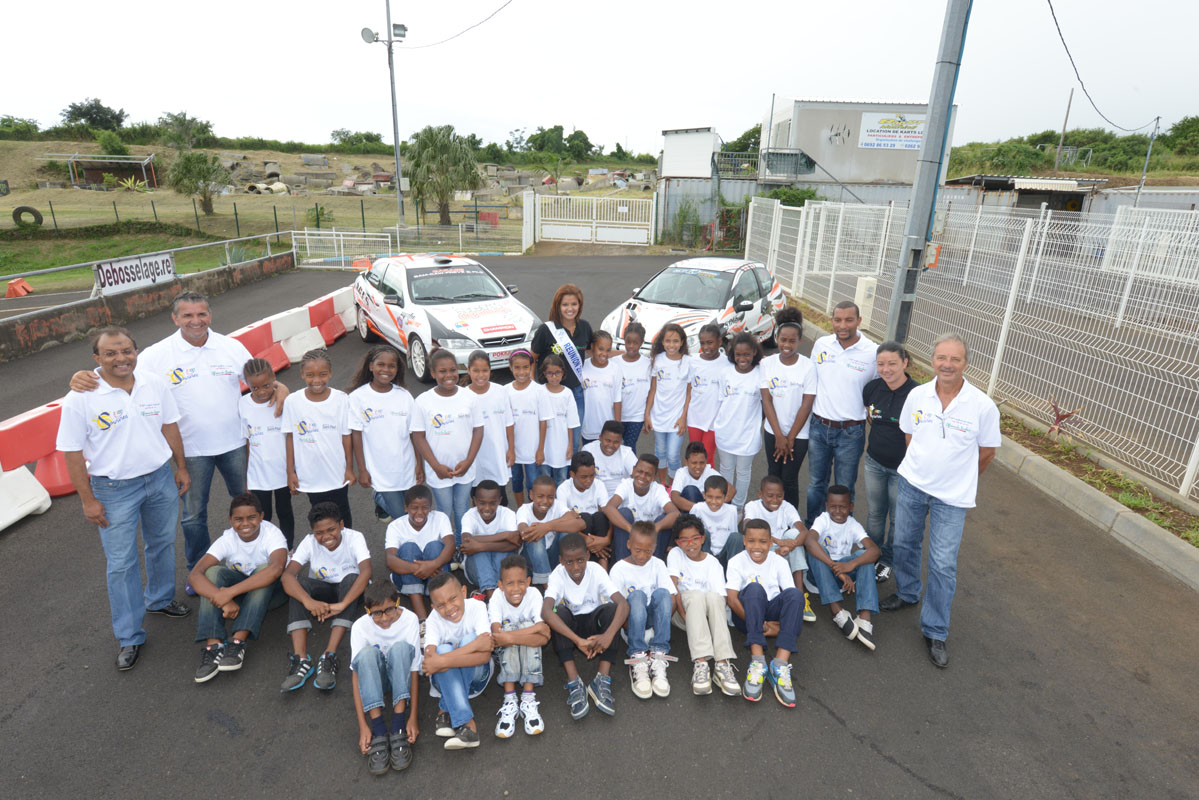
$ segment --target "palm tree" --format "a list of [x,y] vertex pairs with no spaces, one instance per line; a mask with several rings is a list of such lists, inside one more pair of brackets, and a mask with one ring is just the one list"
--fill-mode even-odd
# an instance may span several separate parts
[[452,125],[426,126],[411,138],[408,153],[413,197],[422,211],[429,202],[436,202],[439,210],[439,225],[450,225],[449,204],[455,190],[478,189],[482,184],[474,154],[466,139],[456,134]]

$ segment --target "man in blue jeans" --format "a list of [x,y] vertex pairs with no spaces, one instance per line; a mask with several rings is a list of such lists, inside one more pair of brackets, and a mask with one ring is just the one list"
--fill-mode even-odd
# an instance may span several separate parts
[[862,319],[857,304],[842,300],[834,309],[831,323],[835,333],[816,339],[809,357],[816,368],[818,384],[809,427],[808,462],[810,481],[807,492],[806,525],[810,526],[823,509],[831,471],[836,484],[848,486],[853,494],[857,480],[858,467],[865,445],[867,412],[862,399],[862,391],[866,383],[877,377],[876,356],[877,345],[857,332]]
[[[107,562],[107,582],[113,630],[119,642],[117,669],[124,671],[133,668],[147,636],[142,626],[147,611],[175,618],[187,617],[191,609],[175,601],[175,530],[180,495],[187,491],[190,483],[178,427],[179,413],[165,381],[138,368],[137,347],[130,333],[122,328],[103,328],[93,340],[93,355],[99,367],[92,376],[98,388],[88,392],[72,391],[64,398],[56,448],[64,453],[69,475],[82,503],[85,519],[98,526]],[[145,547],[146,586],[142,586],[137,544],[139,522]]]
[[969,356],[967,345],[958,334],[945,334],[934,344],[932,361],[936,379],[913,389],[905,402],[899,423],[909,445],[900,467],[895,519],[894,562],[897,592],[880,602],[881,611],[895,611],[920,602],[922,549],[926,519],[929,524],[929,547],[928,590],[921,609],[921,626],[931,662],[941,668],[948,666],[947,639],[952,601],[956,587],[956,563],[967,510],[975,505],[978,479],[994,457],[1001,440],[999,411],[989,397],[963,379]]
[[490,681],[493,667],[491,656],[493,647],[489,617],[486,605],[481,601],[467,597],[466,588],[452,572],[442,572],[429,579],[428,586],[432,609],[426,621],[422,671],[430,677],[434,696],[440,695],[436,734],[446,739],[444,750],[455,750],[479,747],[479,735],[470,700],[479,695]]

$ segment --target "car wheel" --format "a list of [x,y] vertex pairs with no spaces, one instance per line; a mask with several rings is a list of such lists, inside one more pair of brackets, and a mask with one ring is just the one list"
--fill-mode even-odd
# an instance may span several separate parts
[[368,324],[367,317],[361,306],[356,306],[356,325],[358,333],[362,341],[368,343],[379,341],[379,337],[370,328]]
[[432,379],[429,372],[427,352],[425,346],[419,337],[411,336],[408,345],[408,353],[409,371],[416,379],[423,383],[431,383]]

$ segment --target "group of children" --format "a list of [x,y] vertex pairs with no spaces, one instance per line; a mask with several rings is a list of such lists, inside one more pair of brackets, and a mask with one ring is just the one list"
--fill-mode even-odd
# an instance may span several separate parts
[[[495,736],[544,731],[535,689],[543,683],[542,648],[549,643],[566,673],[567,704],[574,720],[595,708],[614,715],[611,667],[623,655],[635,697],[668,696],[671,626],[686,630],[692,666],[691,691],[761,699],[766,684],[787,708],[795,705],[790,661],[804,623],[815,619],[803,584],[807,572],[844,636],[874,650],[871,612],[878,609],[873,568],[879,550],[853,518],[849,488],[830,486],[826,511],[807,529],[778,476],[762,478],[758,499],[746,503],[748,466],[739,464],[762,419],[758,377],[744,379],[762,358],[754,339],[738,335],[724,356],[716,329],[700,332],[701,355],[688,358],[683,330],[669,324],[656,338],[649,358],[638,353],[645,333],[635,322],[624,332],[629,351],[612,357],[610,336],[599,331],[584,370],[585,418],[561,383],[566,364],[552,354],[539,365],[545,384],[533,383],[533,358],[523,350],[511,354],[512,384],[493,385],[486,353],[470,355],[467,386],[460,386],[456,358],[442,349],[428,355],[435,386],[415,399],[403,388],[403,358],[387,344],[369,350],[346,394],[329,386],[332,365],[323,350],[304,354],[300,371],[307,388],[287,397],[280,420],[269,411],[276,381],[268,363],[255,358],[245,365],[241,411],[249,438],[248,492],[232,499],[227,529],[189,575],[189,583],[203,598],[196,641],[203,643],[196,683],[239,668],[267,610],[287,602],[292,653],[281,691],[296,691],[309,680],[326,692],[336,686],[339,646],[347,628],[361,748],[374,774],[407,767],[416,736],[419,677],[424,673],[439,704],[436,731],[449,750],[476,747],[480,738],[471,703],[494,676],[504,689]],[[373,491],[378,516],[391,519],[383,536],[387,579],[373,579],[367,537],[352,528],[347,489],[354,482]],[[308,534],[296,546],[290,497],[301,492],[309,495]],[[751,657],[743,683],[736,677],[730,625],[743,632]],[[307,642],[314,623],[330,622],[328,642],[314,663]],[[632,451],[641,431],[654,433],[655,455]],[[576,659],[596,660],[596,675],[584,683]],[[857,616],[840,606],[843,595],[856,592]],[[580,425],[585,445],[574,452],[571,430]],[[713,448],[721,451],[721,473],[712,468]],[[385,695],[393,706],[390,726],[384,719]],[[504,487],[511,479],[515,511]]]

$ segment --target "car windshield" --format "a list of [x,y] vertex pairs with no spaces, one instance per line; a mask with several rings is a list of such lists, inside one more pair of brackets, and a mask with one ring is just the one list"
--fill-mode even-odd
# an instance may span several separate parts
[[637,293],[636,298],[647,302],[689,308],[714,309],[723,308],[727,302],[732,276],[730,272],[679,266],[672,266],[655,276]]
[[506,290],[485,269],[476,265],[456,265],[447,267],[409,269],[407,273],[409,292],[414,303],[427,305],[499,299],[507,296]]

